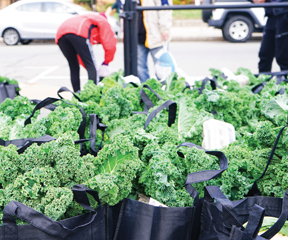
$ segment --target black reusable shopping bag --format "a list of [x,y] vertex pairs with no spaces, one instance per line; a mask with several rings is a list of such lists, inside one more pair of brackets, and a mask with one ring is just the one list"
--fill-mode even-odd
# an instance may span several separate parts
[[[265,168],[261,176],[257,179],[255,181],[248,193],[248,197],[241,200],[231,202],[221,191],[218,186],[210,186],[205,188],[205,194],[201,216],[201,232],[199,240],[217,240],[234,239],[236,240],[269,239],[279,232],[288,217],[288,191],[286,191],[282,201],[282,198],[267,197],[263,197],[257,186],[257,181],[264,176],[270,164],[280,137],[284,130],[288,125],[285,125],[280,131],[273,146]],[[279,217],[279,219],[272,228],[260,236],[256,236],[259,230],[257,227],[261,226],[261,212],[251,212],[252,208],[257,205],[264,209],[266,216]],[[250,222],[246,229],[241,226],[250,218]],[[214,204],[214,200],[218,201]]]
[[[221,191],[218,186],[207,186],[205,189],[205,195],[201,215],[201,228],[199,240],[256,240],[269,239],[279,232],[287,219],[288,215],[288,191],[285,192],[283,199],[281,198],[257,196],[253,197],[249,197],[236,201],[230,201]],[[264,216],[270,216],[279,218],[279,220],[268,230],[260,236],[257,236]],[[244,229],[243,224],[248,221],[247,225]]]
[[10,84],[7,82],[3,82],[5,83],[0,83],[0,103],[1,103],[7,98],[9,98],[14,99],[18,94],[19,96],[19,90],[18,92],[19,87],[18,85]]
[[[216,156],[219,160],[220,170],[207,170],[200,172],[192,173],[188,174],[185,186],[187,190],[194,199],[194,205],[190,207],[158,207],[126,198],[122,202],[119,218],[115,234],[113,240],[185,240],[198,239],[200,219],[201,200],[199,200],[199,196],[195,188],[190,184],[206,181],[218,176],[227,168],[228,161],[224,153],[217,151],[206,151],[207,154]],[[195,147],[203,149],[203,148],[192,143],[183,143],[181,146]]]
[[[97,193],[87,188],[83,185],[75,185],[72,190],[76,201],[89,211],[88,213],[60,221],[54,221],[42,214],[30,208],[19,202],[15,201],[10,202],[3,210],[3,226],[0,226],[0,239],[5,240],[54,240],[112,240],[118,218],[119,210],[119,205],[115,205],[113,208],[106,205],[101,206],[99,198]],[[87,195],[88,192],[100,205],[95,211],[90,205]],[[27,222],[29,225],[17,225],[14,216]]]

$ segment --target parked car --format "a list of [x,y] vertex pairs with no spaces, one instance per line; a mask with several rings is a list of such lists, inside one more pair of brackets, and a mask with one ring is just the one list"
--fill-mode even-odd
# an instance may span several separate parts
[[[3,37],[4,42],[8,45],[15,45],[20,42],[23,44],[29,44],[34,39],[54,39],[58,28],[63,21],[77,14],[84,14],[90,12],[79,5],[67,2],[63,0],[22,0],[16,2],[1,10],[0,11],[0,36]],[[116,33],[118,30],[114,20],[109,15],[108,20],[111,24],[112,28]]]
[[[238,9],[220,9],[206,10],[202,10],[202,20],[209,25],[222,30],[222,34],[224,39],[230,42],[245,42],[250,39],[253,32],[263,32],[263,30],[267,20],[265,16],[265,12],[264,8],[248,8]],[[202,4],[226,5],[237,4],[253,4],[253,3],[243,0],[203,0]]]

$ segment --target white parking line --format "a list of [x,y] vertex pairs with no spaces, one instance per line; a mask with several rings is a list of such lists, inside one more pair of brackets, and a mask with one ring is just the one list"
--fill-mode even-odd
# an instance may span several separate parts
[[40,79],[44,77],[48,74],[54,71],[60,67],[58,66],[53,66],[51,67],[50,67],[46,70],[41,73],[35,77],[29,80],[28,83],[34,83],[38,81]]

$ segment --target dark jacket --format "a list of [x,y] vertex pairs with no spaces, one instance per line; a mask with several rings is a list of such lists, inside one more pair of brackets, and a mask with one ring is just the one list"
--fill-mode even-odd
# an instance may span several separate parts
[[[274,15],[275,16],[283,14],[288,13],[288,7],[280,7],[278,8],[265,8],[265,15],[268,16]],[[279,2],[288,2],[288,0],[266,0],[266,2],[276,3]]]

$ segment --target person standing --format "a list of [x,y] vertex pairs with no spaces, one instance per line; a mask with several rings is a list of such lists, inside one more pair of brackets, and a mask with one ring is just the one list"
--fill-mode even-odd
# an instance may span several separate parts
[[108,22],[106,17],[97,13],[90,13],[82,15],[78,15],[68,19],[61,24],[57,31],[55,41],[58,45],[69,63],[71,81],[74,92],[80,91],[80,68],[79,63],[84,67],[85,67],[88,73],[88,79],[93,80],[96,85],[98,80],[95,58],[93,52],[92,44],[102,44],[105,52],[105,59],[99,69],[99,75],[101,76],[109,74],[108,64],[113,60],[116,50],[117,41],[109,23]]
[[[149,79],[149,71],[147,62],[149,53],[151,54],[154,64],[155,64],[157,60],[155,55],[159,50],[163,48],[163,42],[170,41],[170,29],[172,25],[172,10],[162,10],[158,11],[139,11],[138,20],[138,44],[137,49],[138,53],[137,60],[137,65],[138,77],[142,83]],[[173,5],[172,0],[139,0],[138,5],[145,6],[158,6]]]
[[[277,63],[280,67],[281,71],[288,70],[288,7],[282,7],[278,8],[265,8],[265,15],[268,17],[267,22],[264,28],[263,36],[259,52],[259,58],[260,60],[258,64],[259,73],[264,72],[271,72],[272,64],[274,57],[275,57]],[[288,0],[271,0],[272,3],[279,2],[288,2]],[[264,3],[266,0],[253,0],[254,3]]]

